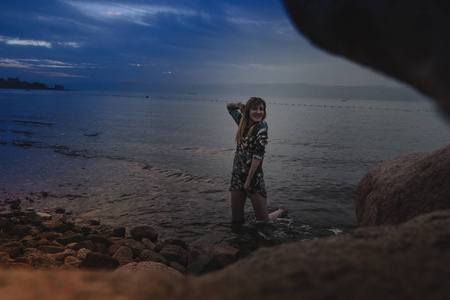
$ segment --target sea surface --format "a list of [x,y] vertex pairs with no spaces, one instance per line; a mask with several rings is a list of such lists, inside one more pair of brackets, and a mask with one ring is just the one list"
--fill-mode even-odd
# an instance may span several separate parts
[[354,99],[319,99],[266,97],[269,131],[269,144],[266,149],[264,165],[270,212],[282,204],[290,210],[288,217],[265,223],[255,222],[250,201],[246,205],[247,223],[238,230],[230,228],[230,203],[228,189],[235,146],[234,139],[237,127],[226,109],[226,102],[248,100],[248,96],[207,95],[195,94],[161,95],[140,93],[0,90],[0,201],[21,198],[23,206],[50,211],[57,207],[64,207],[78,223],[98,219],[104,227],[125,226],[128,230],[137,225],[151,225],[160,233],[161,239],[174,238],[201,245],[223,244],[253,248],[300,240],[307,240],[351,231],[357,226],[354,198],[358,183],[367,172],[379,162],[407,153],[434,151],[450,143],[450,123],[444,120],[432,102],[358,100]]

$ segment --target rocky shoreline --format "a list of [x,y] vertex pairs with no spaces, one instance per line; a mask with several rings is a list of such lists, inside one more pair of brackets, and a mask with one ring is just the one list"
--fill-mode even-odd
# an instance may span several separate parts
[[72,270],[76,269],[105,270],[114,270],[123,268],[127,265],[132,268],[164,268],[175,274],[202,274],[220,269],[236,261],[240,256],[239,249],[227,246],[213,246],[209,249],[199,246],[189,246],[184,240],[158,240],[158,234],[153,227],[144,225],[135,227],[127,234],[126,228],[120,227],[109,230],[100,230],[101,224],[99,220],[90,220],[88,225],[76,224],[70,220],[71,213],[62,208],[57,208],[52,212],[42,212],[36,211],[32,208],[21,208],[19,199],[6,201],[0,205],[0,269],[9,269]]

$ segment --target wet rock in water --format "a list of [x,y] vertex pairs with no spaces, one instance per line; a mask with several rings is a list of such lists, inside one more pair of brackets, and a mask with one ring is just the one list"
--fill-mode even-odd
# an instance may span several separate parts
[[64,249],[64,251],[56,254],[55,253],[54,258],[58,261],[65,261],[66,258],[70,256],[75,257],[77,254],[77,252],[73,250],[69,249]]
[[217,267],[212,265],[210,255],[203,247],[197,246],[193,246],[188,251],[188,261],[187,272],[194,274],[200,274],[211,271],[217,269]]
[[97,226],[100,225],[100,221],[96,219],[90,219],[92,220],[88,220],[89,225],[93,226]]
[[155,262],[145,261],[146,262],[132,263],[128,264],[119,268],[114,272],[119,273],[133,273],[145,271],[146,272],[153,272],[159,274],[163,274],[170,277],[173,280],[178,280],[184,278],[183,274],[178,271],[163,264]]
[[101,243],[94,243],[95,245],[95,252],[103,253],[104,254],[108,254],[108,251],[109,247],[105,244]]
[[44,229],[45,230],[52,230],[56,231],[63,230],[64,228],[64,224],[62,221],[58,220],[48,220],[42,222],[41,225]]
[[0,246],[0,252],[4,252],[8,254],[10,257],[15,258],[21,256],[21,255],[23,252],[24,247],[23,246],[20,242],[16,241],[10,241],[12,242],[8,242]]
[[91,240],[83,240],[75,245],[73,249],[75,250],[86,249],[90,250],[91,251],[95,251],[95,245],[93,241]]
[[121,237],[121,238],[125,237],[126,232],[126,228],[124,227],[117,227],[119,228],[114,228],[112,232],[112,236],[115,237]]
[[45,232],[38,233],[36,237],[42,239],[53,240],[58,238],[63,235],[62,234],[54,231],[49,231]]
[[220,267],[224,267],[233,263],[238,259],[240,252],[240,250],[236,248],[228,246],[215,246],[212,248],[211,255],[211,261]]
[[65,247],[56,246],[48,245],[41,245],[37,247],[38,250],[45,253],[52,254],[63,252],[65,249]]
[[117,251],[119,249],[124,245],[120,243],[113,243],[108,249],[107,254],[111,256],[113,256]]
[[73,270],[78,269],[82,261],[73,256],[68,256],[64,259],[64,263],[57,269],[60,270]]
[[121,266],[134,262],[133,256],[133,252],[130,247],[125,246],[121,246],[115,253],[112,257],[118,261],[120,265]]
[[63,245],[67,245],[73,243],[81,242],[81,241],[85,240],[85,236],[82,234],[71,234],[73,235],[66,236],[62,236],[57,238],[56,241]]
[[53,217],[50,214],[42,212],[36,212],[35,215],[38,220],[49,220]]
[[9,235],[14,236],[18,236],[22,237],[26,235],[30,232],[31,228],[30,226],[26,225],[16,225],[10,230]]
[[102,235],[98,234],[91,234],[93,235],[88,235],[86,238],[86,240],[90,240],[94,242],[94,243],[98,243],[107,245],[109,247],[112,243],[109,238],[106,237]]
[[191,264],[196,262],[200,260],[208,259],[209,258],[209,254],[205,249],[204,247],[198,246],[194,246],[188,249],[188,263]]
[[151,261],[161,263],[167,265],[169,265],[169,261],[163,256],[160,254],[148,249],[144,249],[140,254],[139,258],[143,261]]
[[4,252],[0,252],[0,262],[9,262],[14,261],[13,258],[12,260],[8,253]]
[[188,246],[185,241],[178,239],[170,239],[166,241],[168,244],[175,245],[179,246],[186,250],[188,250]]
[[116,269],[119,265],[119,264],[118,260],[114,258],[107,255],[95,252],[88,252],[86,255],[85,259],[81,262],[80,267],[81,268],[96,269]]
[[150,239],[146,238],[142,238],[142,242],[146,248],[152,251],[154,251],[156,247],[156,246]]
[[154,242],[156,242],[158,238],[158,234],[154,228],[150,226],[148,226],[142,225],[144,226],[140,226],[134,227],[131,231],[131,236],[137,240],[139,240],[143,238],[147,238]]
[[159,253],[161,255],[171,262],[176,262],[184,266],[188,265],[187,264],[187,251],[180,246],[176,245],[168,245],[164,247],[163,247]]
[[26,263],[33,267],[37,269],[54,269],[58,268],[61,264],[61,263],[57,261],[53,255],[41,252],[36,249],[26,249],[28,250],[24,253],[23,257]]
[[145,248],[144,244],[135,240],[131,239],[128,239],[124,241],[124,245],[129,247],[132,249],[134,257],[138,257],[140,254]]
[[10,203],[10,208],[13,210],[15,210],[20,208],[21,201],[22,200],[19,199],[15,200],[11,202]]
[[86,257],[88,253],[92,252],[92,251],[86,248],[81,248],[83,249],[79,249],[76,254],[76,258],[81,259],[79,260],[84,260]]
[[380,163],[367,173],[358,185],[355,201],[357,219],[360,226],[387,225],[396,225],[409,220],[419,215],[442,209],[450,209],[450,145],[442,149],[429,153],[414,153],[401,156]]
[[55,213],[59,214],[63,214],[67,211],[65,209],[61,207],[57,207],[56,209],[55,207]]

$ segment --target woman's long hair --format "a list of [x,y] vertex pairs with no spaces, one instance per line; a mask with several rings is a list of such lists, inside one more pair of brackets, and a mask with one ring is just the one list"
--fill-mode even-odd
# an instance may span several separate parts
[[[242,118],[241,119],[238,128],[236,136],[236,143],[238,143],[244,136],[245,131],[249,123],[250,117],[250,109],[255,106],[257,106],[261,104],[263,104],[264,108],[264,113],[262,121],[263,119],[264,121],[267,115],[266,112],[266,105],[265,101],[261,98],[257,97],[251,97],[247,102],[244,109]],[[247,135],[248,136],[251,134],[255,127],[259,123],[256,123],[248,130]]]

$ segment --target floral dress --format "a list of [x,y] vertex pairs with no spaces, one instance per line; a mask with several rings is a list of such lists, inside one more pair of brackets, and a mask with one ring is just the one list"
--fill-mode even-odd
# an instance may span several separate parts
[[[265,186],[264,175],[262,168],[263,160],[268,138],[268,127],[267,122],[263,121],[254,127],[253,132],[248,136],[247,129],[244,134],[244,138],[237,144],[233,164],[231,183],[229,190],[240,190],[244,189],[244,185],[248,176],[248,172],[250,169],[252,158],[256,158],[260,160],[260,163],[251,181],[250,188],[247,194],[252,193],[257,193],[266,198],[267,198]],[[242,113],[237,109],[228,109],[230,114],[238,125],[242,117]]]

